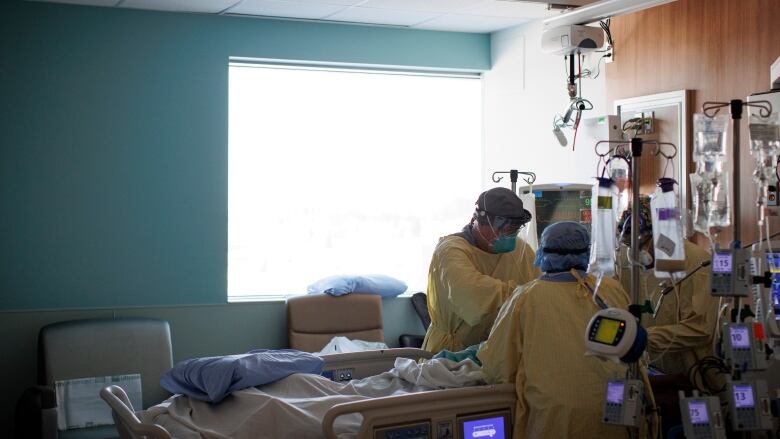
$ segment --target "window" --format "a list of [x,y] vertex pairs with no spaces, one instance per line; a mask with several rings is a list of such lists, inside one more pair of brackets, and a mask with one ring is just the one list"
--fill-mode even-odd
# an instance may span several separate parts
[[251,300],[306,293],[306,286],[329,275],[378,273],[393,276],[409,284],[408,292],[425,291],[430,258],[439,237],[459,231],[469,220],[482,182],[481,82],[478,76],[440,75],[232,63],[229,67],[229,105],[228,300]]

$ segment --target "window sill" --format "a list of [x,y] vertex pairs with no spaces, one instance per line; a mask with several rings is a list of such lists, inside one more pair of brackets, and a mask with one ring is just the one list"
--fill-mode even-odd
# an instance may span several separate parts
[[[289,298],[299,296],[306,294],[289,294],[287,295],[263,295],[241,296],[228,296],[227,302],[232,304],[235,303],[260,302],[281,303],[285,302]],[[404,292],[400,295],[392,298],[383,298],[383,300],[399,298],[408,299],[420,291]]]

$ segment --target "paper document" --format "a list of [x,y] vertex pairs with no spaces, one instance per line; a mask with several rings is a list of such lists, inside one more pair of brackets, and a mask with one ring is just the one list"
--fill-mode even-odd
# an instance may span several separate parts
[[126,392],[134,408],[139,411],[142,407],[142,401],[141,378],[140,374],[123,375],[85,378],[59,381],[55,382],[57,406],[58,429],[63,430],[113,424],[110,406],[100,398],[99,392],[103,388],[110,385],[118,385]]

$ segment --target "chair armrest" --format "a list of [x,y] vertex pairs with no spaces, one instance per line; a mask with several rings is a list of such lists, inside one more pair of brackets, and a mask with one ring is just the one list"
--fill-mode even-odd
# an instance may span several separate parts
[[56,439],[58,435],[57,430],[57,414],[56,395],[53,387],[45,386],[34,386],[25,390],[21,397],[17,400],[15,415],[14,437],[19,438],[31,438]]

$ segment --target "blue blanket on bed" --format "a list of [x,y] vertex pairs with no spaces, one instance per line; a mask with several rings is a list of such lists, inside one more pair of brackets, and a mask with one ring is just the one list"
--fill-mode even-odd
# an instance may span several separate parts
[[186,360],[177,364],[162,376],[160,383],[163,388],[174,394],[183,394],[195,399],[213,402],[219,402],[233,391],[274,382],[295,373],[304,373],[321,374],[325,362],[319,357],[308,353],[290,349],[282,350],[255,350],[245,354],[216,357],[208,357]]

